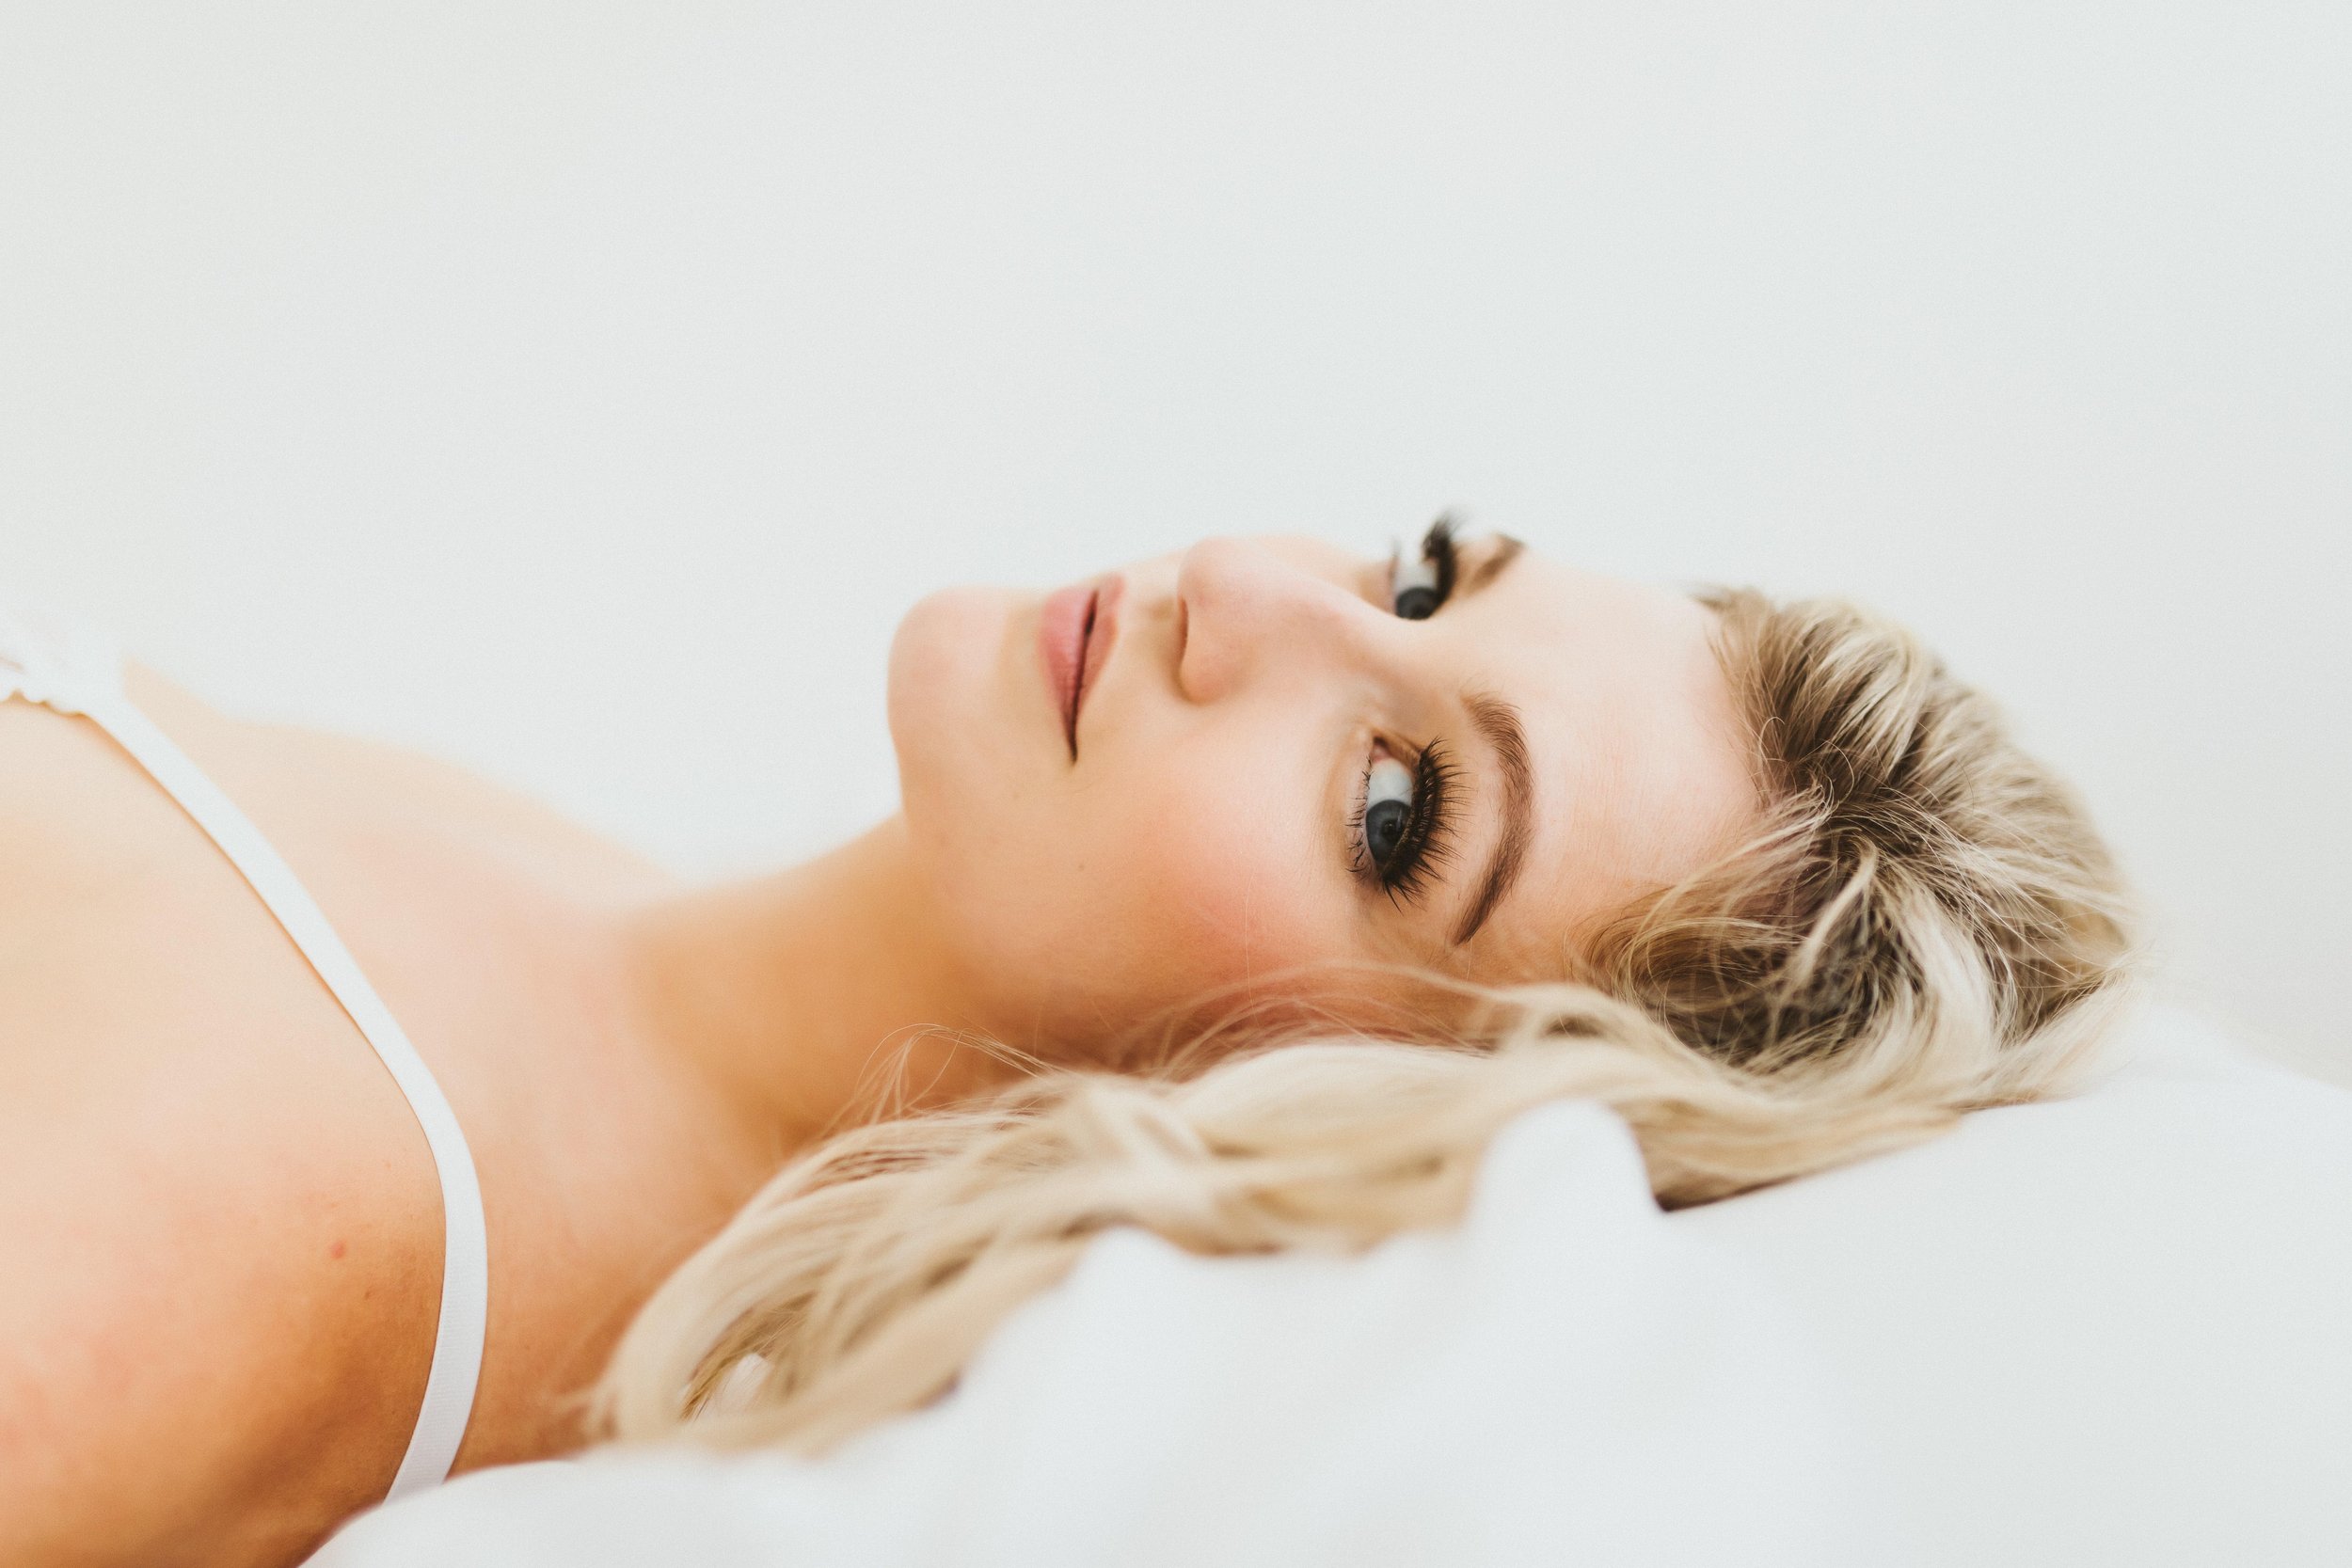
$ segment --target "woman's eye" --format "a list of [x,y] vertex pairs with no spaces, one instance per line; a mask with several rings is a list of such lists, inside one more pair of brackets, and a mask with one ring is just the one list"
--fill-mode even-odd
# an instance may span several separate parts
[[1451,594],[1455,570],[1454,525],[1451,516],[1440,516],[1424,535],[1418,556],[1407,562],[1400,552],[1391,560],[1391,591],[1393,613],[1406,620],[1424,620],[1434,615]]
[[1363,776],[1362,804],[1355,821],[1351,858],[1358,873],[1398,901],[1413,902],[1437,868],[1449,859],[1455,797],[1455,773],[1438,742],[1432,739],[1409,764],[1390,752],[1385,743],[1378,746]]
[[1383,756],[1375,762],[1367,774],[1361,832],[1363,847],[1374,867],[1384,872],[1391,866],[1408,835],[1413,815],[1415,782],[1413,771],[1392,757]]
[[1442,603],[1433,565],[1424,561],[1399,564],[1393,575],[1392,593],[1394,613],[1406,620],[1424,620],[1433,615]]

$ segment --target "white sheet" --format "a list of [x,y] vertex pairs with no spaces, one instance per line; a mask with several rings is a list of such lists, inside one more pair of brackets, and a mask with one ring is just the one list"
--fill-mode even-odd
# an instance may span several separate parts
[[1661,1216],[1621,1124],[1590,1105],[1544,1107],[1498,1140],[1463,1228],[1398,1239],[1363,1259],[1191,1259],[1136,1233],[1106,1237],[1068,1282],[1010,1322],[941,1407],[886,1426],[821,1465],[660,1452],[489,1472],[360,1521],[316,1560],[339,1568],[411,1564],[1002,1564],[1512,1562],[2097,1565],[2342,1563],[2352,1522],[2352,1095],[2238,1060],[2189,1021],[2160,1014],[2136,1030],[2129,1066],[2077,1101],[1985,1114],[1927,1147],[1699,1211]]
[[1490,1151],[1468,1224],[1455,1232],[1400,1237],[1362,1259],[1193,1259],[1141,1233],[1115,1233],[1092,1247],[1071,1280],[1009,1323],[941,1407],[881,1429],[822,1465],[665,1454],[527,1466],[471,1477],[361,1522],[314,1560],[324,1568],[431,1564],[605,1568],[670,1560],[732,1568],[780,1565],[1533,1562],[1823,1564],[1875,1561],[1854,1483],[1864,1454],[1828,1378],[1779,1299],[1733,1256],[1674,1230],[1651,1203],[1631,1140],[1615,1118],[1587,1104],[1558,1104],[1522,1117]]

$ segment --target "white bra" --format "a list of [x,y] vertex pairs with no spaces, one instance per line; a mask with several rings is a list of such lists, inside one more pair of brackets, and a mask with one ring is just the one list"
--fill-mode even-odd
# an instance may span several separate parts
[[477,1175],[461,1128],[431,1072],[296,877],[247,817],[129,700],[122,688],[119,657],[106,641],[79,626],[46,632],[0,610],[0,702],[20,696],[63,714],[87,717],[126,751],[206,833],[252,887],[367,1040],[404,1094],[429,1144],[441,1189],[445,1243],[440,1302],[432,1366],[416,1424],[387,1498],[435,1486],[447,1477],[468,1425],[480,1370],[487,1307],[486,1231]]

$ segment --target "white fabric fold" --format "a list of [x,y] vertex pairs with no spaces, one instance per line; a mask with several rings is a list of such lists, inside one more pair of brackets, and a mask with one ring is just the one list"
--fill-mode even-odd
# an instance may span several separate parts
[[820,1464],[672,1452],[612,1455],[485,1473],[360,1522],[314,1560],[324,1568],[420,1563],[605,1568],[657,1561],[752,1565],[1401,1563],[1820,1564],[1875,1561],[1860,1445],[1806,1334],[1754,1269],[1672,1227],[1653,1204],[1636,1149],[1621,1121],[1589,1103],[1558,1103],[1520,1117],[1489,1150],[1467,1222],[1455,1229],[1398,1237],[1359,1258],[1195,1259],[1143,1232],[1118,1231],[1095,1243],[1067,1283],[1017,1314],[939,1407],[887,1424]]

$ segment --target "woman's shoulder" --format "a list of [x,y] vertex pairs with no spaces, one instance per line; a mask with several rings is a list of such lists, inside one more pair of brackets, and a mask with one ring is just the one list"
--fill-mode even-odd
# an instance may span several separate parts
[[372,824],[375,837],[403,834],[478,851],[515,872],[540,879],[562,892],[629,899],[671,891],[671,875],[631,848],[565,817],[540,800],[422,752],[330,731],[248,721],[226,716],[154,671],[134,663],[125,673],[130,697],[269,831],[275,818],[296,831],[335,820]]
[[[0,702],[0,1248],[14,1284],[0,1292],[0,1560],[34,1556],[40,1528],[83,1531],[92,1560],[155,1560],[205,1528],[262,1532],[238,1560],[278,1559],[382,1492],[407,1439],[431,1358],[443,1230],[433,1164],[415,1118],[365,1040],[245,880],[191,819],[90,721]],[[227,719],[135,669],[128,694],[281,853],[442,1083],[474,1148],[485,1188],[509,1217],[563,1197],[532,1135],[551,1113],[537,1070],[559,1057],[593,1098],[597,1057],[579,1047],[599,1022],[602,909],[666,882],[625,857],[532,818],[533,808],[449,768],[381,747]],[[544,1377],[522,1365],[485,1370],[484,1439],[501,1454]],[[502,1312],[515,1312],[531,1273],[509,1254]]]
[[430,1358],[441,1236],[430,1159],[396,1087],[239,876],[183,815],[92,726],[16,701],[0,705],[0,1248],[12,1284],[0,1294],[0,1560],[41,1560],[50,1535],[77,1560],[179,1559],[214,1530],[285,1559],[329,1522],[379,1494],[397,1462]]
[[93,1560],[159,1560],[211,1534],[290,1544],[379,1494],[397,1461],[429,1362],[441,1237],[429,1162],[391,1087],[337,1021],[306,1012],[300,990],[274,1002],[263,989],[179,967],[133,935],[136,967],[112,964],[75,930],[52,933],[48,958],[94,983],[27,984],[21,949],[0,966],[0,1243],[13,1282],[0,1299],[0,1560],[47,1560],[35,1545],[51,1530]]
[[[180,806],[96,725],[18,702],[0,702],[0,1090],[25,1075],[113,1107],[128,1082],[174,1084],[186,1102],[232,1082],[262,1106],[340,1106],[414,1133],[398,1092],[341,1006],[241,873]],[[358,741],[225,719],[163,682],[135,676],[129,690],[145,714],[259,827],[429,1061],[466,1117],[464,1083],[496,1076],[498,1050],[578,1022],[564,1006],[567,983],[592,978],[610,909],[625,909],[668,884],[663,874],[584,834],[577,845],[518,800],[448,766]]]

